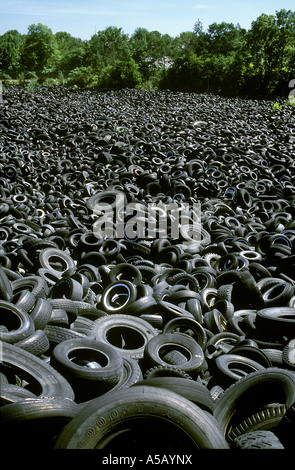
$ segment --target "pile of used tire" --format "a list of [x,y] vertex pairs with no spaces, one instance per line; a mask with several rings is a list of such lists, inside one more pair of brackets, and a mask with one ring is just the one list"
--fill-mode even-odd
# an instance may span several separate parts
[[[2,446],[31,449],[92,449],[191,452],[196,448],[215,449],[292,449],[295,423],[295,108],[286,104],[275,110],[272,102],[222,98],[217,96],[161,91],[124,90],[102,93],[55,87],[39,87],[32,91],[12,85],[4,90],[0,111],[0,195],[0,357]],[[119,194],[126,204],[135,203],[146,209],[154,205],[175,203],[177,207],[201,205],[200,242],[193,243],[188,224],[180,227],[178,238],[159,232],[157,237],[108,238],[94,234],[95,208],[101,201],[113,206]],[[151,213],[144,212],[146,222]]]

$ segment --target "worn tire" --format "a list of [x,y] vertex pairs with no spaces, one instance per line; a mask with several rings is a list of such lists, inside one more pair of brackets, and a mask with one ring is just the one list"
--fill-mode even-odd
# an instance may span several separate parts
[[146,344],[155,336],[158,335],[158,331],[151,326],[148,322],[140,318],[125,314],[113,314],[94,321],[92,330],[95,334],[96,341],[102,341],[112,346],[124,357],[130,357],[134,359],[140,359],[143,357]]
[[160,335],[156,336],[149,341],[145,347],[143,361],[143,366],[147,371],[147,369],[157,365],[167,365],[164,359],[165,354],[175,350],[180,352],[186,360],[185,362],[175,364],[175,367],[181,369],[190,374],[197,375],[202,369],[205,359],[203,351],[200,345],[192,338],[181,333],[163,333]]
[[28,382],[27,388],[35,394],[39,398],[45,397],[64,398],[68,398],[74,401],[74,391],[66,379],[51,366],[44,361],[30,353],[14,345],[7,343],[3,343],[2,348],[1,367],[4,373],[7,368],[10,374],[14,372],[16,376],[20,375],[26,377],[26,381]]
[[51,363],[53,367],[69,381],[75,392],[76,401],[80,402],[94,398],[104,393],[109,390],[119,382],[123,371],[123,360],[119,353],[111,346],[99,341],[90,339],[84,337],[80,339],[67,340],[56,345],[52,352]]
[[228,445],[220,432],[218,424],[212,416],[188,400],[169,390],[147,386],[135,386],[130,388],[116,391],[112,391],[94,400],[77,415],[66,425],[56,441],[55,449],[112,449],[117,452],[124,450],[127,442],[138,451],[153,450],[160,450],[161,452],[165,449],[189,452],[199,448],[208,449],[229,449]]
[[221,427],[224,437],[228,434],[234,425],[236,425],[256,410],[270,403],[280,403],[289,406],[295,401],[295,372],[285,370],[278,368],[272,367],[251,373],[228,387],[216,402],[214,414]]

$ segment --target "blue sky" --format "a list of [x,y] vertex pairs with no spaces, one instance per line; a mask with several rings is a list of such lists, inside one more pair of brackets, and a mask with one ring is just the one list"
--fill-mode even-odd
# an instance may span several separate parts
[[200,19],[205,31],[210,24],[215,22],[220,23],[224,21],[239,24],[248,30],[253,22],[261,13],[272,14],[283,8],[294,11],[295,7],[294,0],[177,0],[67,0],[0,0],[0,35],[11,29],[15,29],[23,34],[27,33],[28,25],[39,22],[51,28],[52,32],[65,31],[76,37],[83,39],[88,39],[99,30],[103,30],[109,26],[121,27],[126,34],[132,35],[137,27],[143,27],[150,31],[156,30],[163,34],[167,33],[174,37],[185,31],[193,31],[195,22]]

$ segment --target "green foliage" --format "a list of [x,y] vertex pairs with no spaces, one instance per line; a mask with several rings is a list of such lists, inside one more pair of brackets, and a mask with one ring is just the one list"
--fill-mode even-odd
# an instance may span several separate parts
[[37,84],[37,81],[33,80],[31,80],[26,83],[26,91],[30,93],[32,93],[34,90]]
[[153,81],[156,79],[155,75],[158,75],[158,69],[162,67],[166,68],[168,63],[170,62],[174,52],[173,53],[175,47],[173,39],[168,34],[164,35],[157,31],[150,32],[144,28],[137,28],[130,39],[130,48],[132,57],[138,65],[141,76],[144,81]]
[[59,71],[58,74],[58,83],[61,85],[65,85],[66,81],[65,77],[62,71]]
[[95,85],[98,77],[93,73],[93,69],[90,67],[78,67],[71,71],[68,75],[66,80],[66,84],[70,86],[74,86],[80,88],[82,88],[91,87]]
[[18,75],[18,85],[23,85],[21,86],[25,85],[26,81],[25,74],[25,72],[20,72]]
[[31,72],[27,72],[25,76],[26,79],[29,80],[37,80],[38,78],[37,74],[36,73],[36,72],[29,71]]
[[102,90],[116,90],[126,88],[135,88],[140,86],[141,82],[141,76],[137,65],[133,58],[128,61],[124,61],[118,60],[113,65],[109,65],[104,68],[103,72],[98,81],[98,88]]
[[262,96],[271,96],[284,91],[285,84],[294,72],[295,54],[295,13],[283,9],[276,12],[276,15],[270,15],[262,14],[256,20],[252,22],[251,28],[247,33],[244,54],[246,64],[251,65],[248,76],[256,78],[253,91]]
[[20,47],[22,40],[22,36],[15,30],[9,30],[0,37],[0,62],[1,70],[9,73],[19,67],[20,53]]
[[121,28],[110,26],[103,31],[99,31],[97,34],[93,35],[89,42],[88,55],[88,62],[94,69],[99,70],[106,67],[114,65],[117,61],[127,61],[131,58],[131,54],[128,41],[128,36],[123,33]]
[[[210,24],[205,32],[200,20],[196,21],[192,31],[186,31],[173,38],[167,34],[162,34],[158,31],[149,31],[143,27],[137,28],[130,37],[123,32],[122,28],[111,26],[93,35],[89,41],[83,41],[63,31],[53,34],[50,28],[40,23],[30,25],[26,35],[21,35],[15,30],[8,31],[0,37],[0,79],[7,77],[18,78],[19,83],[25,84],[29,78],[33,86],[40,84],[64,84],[81,88],[95,87],[101,90],[114,90],[126,87],[148,89],[167,88],[172,90],[216,93],[229,96],[237,96],[257,98],[273,98],[288,94],[288,83],[295,78],[295,11],[281,9],[272,15],[262,14],[252,22],[251,27],[248,31],[236,24],[224,22]],[[290,106],[295,104],[290,100]]]
[[273,109],[277,109],[281,110],[282,108],[278,102],[275,102],[273,106]]
[[65,32],[57,32],[55,35],[55,39],[57,47],[56,60],[56,70],[63,71],[69,71],[79,67],[83,67],[87,48],[86,47],[86,43],[81,40],[82,39],[72,37],[69,33]]
[[25,70],[41,71],[45,68],[54,64],[55,56],[57,52],[57,48],[54,36],[50,28],[39,23],[30,25],[28,29],[28,33],[21,45],[21,64]]
[[0,72],[0,79],[1,81],[5,81],[9,82],[11,80],[11,76],[8,74],[4,72]]

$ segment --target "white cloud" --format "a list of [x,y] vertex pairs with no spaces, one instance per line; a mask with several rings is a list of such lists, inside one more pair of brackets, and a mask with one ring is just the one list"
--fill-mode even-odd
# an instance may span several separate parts
[[60,2],[43,3],[39,0],[30,0],[26,1],[18,0],[1,0],[2,11],[7,14],[12,13],[16,13],[20,15],[33,16],[51,16],[68,14],[66,15],[88,15],[112,16],[118,13],[114,10],[101,8],[95,8],[79,6],[76,7],[71,5],[71,3],[67,3],[60,7]]
[[212,8],[211,6],[207,5],[200,4],[196,4],[195,7],[197,9],[208,9]]

